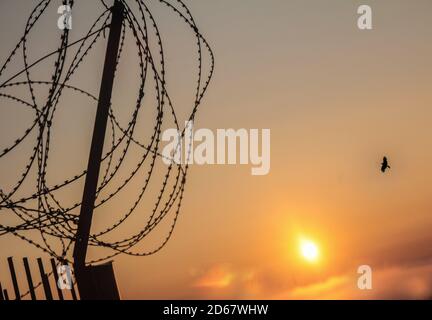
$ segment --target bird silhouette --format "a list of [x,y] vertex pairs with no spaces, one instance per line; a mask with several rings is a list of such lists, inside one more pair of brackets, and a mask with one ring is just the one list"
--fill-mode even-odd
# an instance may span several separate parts
[[383,158],[383,161],[381,165],[381,172],[385,173],[387,169],[391,169],[391,168],[388,163],[387,157],[385,155]]

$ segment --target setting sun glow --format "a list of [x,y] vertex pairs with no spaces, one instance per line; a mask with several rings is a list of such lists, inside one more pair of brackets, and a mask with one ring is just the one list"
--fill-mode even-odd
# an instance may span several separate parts
[[318,260],[319,256],[319,249],[317,245],[312,241],[308,240],[302,240],[300,243],[300,251],[303,258],[309,262],[315,262]]

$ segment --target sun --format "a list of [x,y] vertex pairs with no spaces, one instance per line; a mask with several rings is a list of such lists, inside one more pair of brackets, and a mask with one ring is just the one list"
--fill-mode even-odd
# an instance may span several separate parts
[[318,261],[319,257],[319,250],[318,246],[314,242],[310,240],[302,239],[300,242],[300,252],[303,258],[309,262],[313,263],[314,262]]

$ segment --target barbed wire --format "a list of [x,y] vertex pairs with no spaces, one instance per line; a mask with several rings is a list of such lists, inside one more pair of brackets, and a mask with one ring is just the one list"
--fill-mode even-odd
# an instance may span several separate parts
[[[187,159],[183,164],[172,161],[160,170],[156,169],[157,160],[166,157],[161,151],[161,130],[170,122],[180,133],[180,141],[189,141],[186,128],[180,125],[177,108],[168,91],[164,43],[159,24],[146,0],[121,0],[124,7],[124,16],[116,69],[116,75],[123,60],[131,61],[129,46],[126,50],[127,39],[133,39],[139,80],[136,88],[136,100],[126,125],[122,125],[118,115],[118,106],[111,104],[109,111],[110,134],[101,161],[104,166],[96,193],[95,219],[103,207],[111,203],[126,187],[139,182],[137,194],[129,207],[118,215],[107,227],[92,232],[89,239],[89,246],[107,249],[112,252],[87,262],[88,264],[106,261],[120,254],[136,256],[148,256],[161,250],[171,238],[180,213],[189,167]],[[2,106],[9,103],[21,105],[32,112],[33,120],[13,141],[0,146],[0,166],[10,166],[9,156],[19,152],[19,159],[27,159],[13,185],[8,188],[0,185],[0,236],[12,235],[61,261],[72,263],[72,248],[75,241],[81,200],[69,205],[61,202],[59,193],[69,187],[81,183],[87,174],[86,170],[81,170],[59,183],[53,185],[48,182],[48,176],[52,169],[52,141],[56,134],[53,128],[58,121],[57,114],[64,105],[64,93],[78,95],[95,104],[99,101],[94,94],[70,82],[98,42],[105,37],[105,31],[110,28],[111,8],[106,1],[100,0],[103,9],[86,34],[78,40],[71,42],[69,29],[65,28],[61,33],[57,49],[32,62],[28,47],[28,42],[40,19],[49,8],[60,3],[53,0],[41,0],[34,8],[26,22],[23,35],[0,68],[0,97],[2,101],[1,116],[8,117]],[[187,120],[193,121],[212,77],[214,69],[214,56],[209,44],[200,32],[190,11],[182,0],[158,0],[151,2],[160,4],[176,16],[190,31],[196,40],[195,51],[197,58],[194,99]],[[119,238],[114,233],[135,213],[144,201],[144,196],[149,194],[149,187],[160,184],[151,208],[133,221],[142,221],[137,232]],[[150,105],[150,98],[155,99],[151,104],[155,114],[154,119],[146,119],[149,123],[153,120],[151,137],[144,139],[139,137],[137,130],[144,109]],[[145,250],[136,247],[170,216],[165,235],[153,249]],[[34,69],[52,58],[54,63],[51,79],[42,79],[35,76]],[[23,68],[5,80],[5,73],[12,64],[16,65],[21,53]],[[135,164],[131,167],[125,164],[132,148],[141,154],[134,158]],[[31,150],[28,155],[23,154],[20,145],[31,144]],[[61,1],[72,8],[78,1]],[[38,92],[48,90],[48,96],[42,99]],[[161,181],[157,181],[157,173],[164,172]]]

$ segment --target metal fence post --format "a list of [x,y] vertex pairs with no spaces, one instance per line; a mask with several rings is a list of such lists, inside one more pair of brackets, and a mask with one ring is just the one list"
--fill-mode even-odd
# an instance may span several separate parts
[[59,277],[57,272],[57,268],[55,260],[53,258],[49,261],[51,261],[52,271],[54,275],[55,282],[57,290],[58,296],[60,300],[64,300],[63,293],[61,287],[60,289],[58,283]]
[[48,278],[46,274],[45,273],[42,260],[43,259],[39,258],[37,260],[41,276],[43,286],[45,294],[46,299],[49,300],[53,300],[52,294]]
[[37,300],[36,297],[31,273],[29,265],[28,260],[25,256],[23,259],[23,261],[25,270],[29,287],[29,290],[31,297],[32,300]]
[[19,288],[18,284],[15,270],[12,257],[9,257],[8,259],[8,263],[10,271],[14,289],[16,300],[21,300]]

